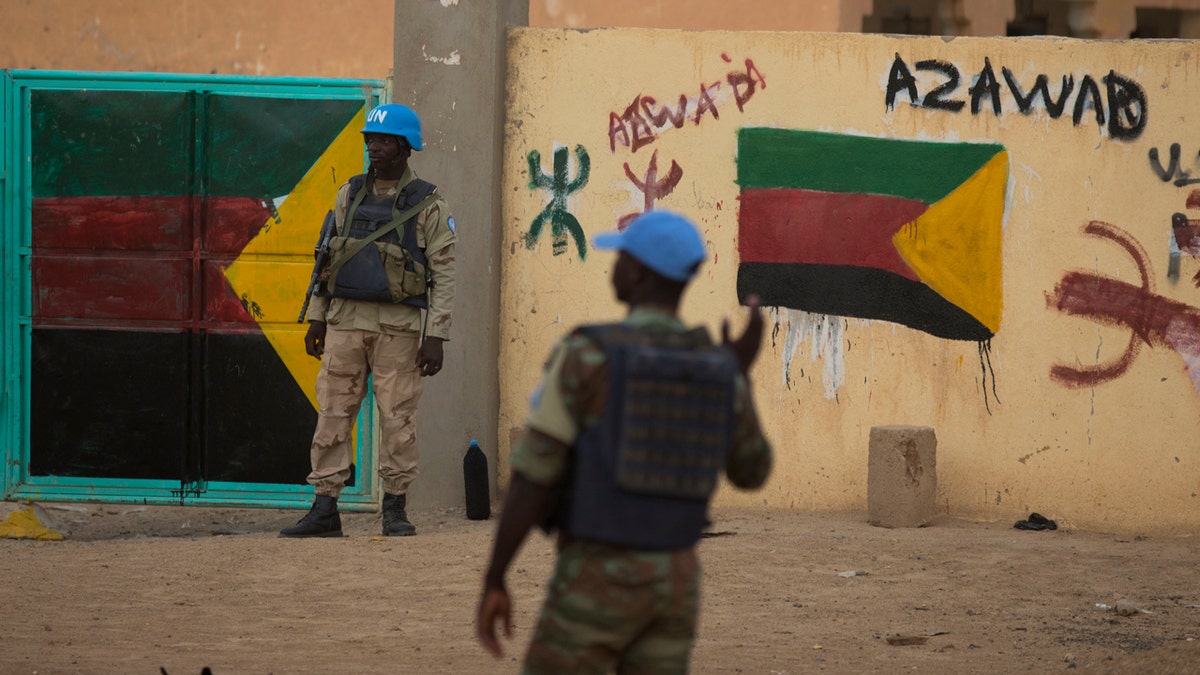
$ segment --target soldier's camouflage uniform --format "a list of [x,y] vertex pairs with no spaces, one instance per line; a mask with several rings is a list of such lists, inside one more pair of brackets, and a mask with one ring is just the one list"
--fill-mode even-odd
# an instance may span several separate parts
[[[327,322],[325,350],[316,384],[318,420],[311,447],[312,473],[307,477],[316,494],[338,497],[349,476],[353,453],[351,432],[366,391],[366,378],[371,373],[380,426],[378,461],[384,492],[404,495],[418,472],[419,455],[414,420],[423,385],[415,362],[421,334],[449,340],[454,292],[456,235],[450,225],[452,216],[444,200],[439,199],[416,216],[418,246],[424,249],[433,285],[429,291],[427,316],[411,305],[312,296],[306,319]],[[342,185],[336,197],[335,217],[338,233],[342,232],[350,198],[348,183]],[[399,181],[374,180],[374,194],[395,196],[398,188],[415,175],[409,168]]]
[[[525,673],[583,673],[612,671],[665,673],[686,672],[694,639],[699,597],[700,567],[694,547],[671,550],[639,550],[605,543],[575,539],[560,533],[558,560],[525,663]],[[602,349],[577,331],[560,341],[546,366],[543,382],[533,397],[527,426],[545,435],[524,434],[511,453],[511,468],[538,485],[559,488],[565,479],[576,437],[602,417],[609,386],[607,359]],[[736,423],[735,442],[724,470],[728,479],[737,487],[754,488],[763,485],[772,466],[771,447],[761,432],[744,377],[738,376],[735,404]],[[625,322],[640,329],[685,331],[679,319],[668,313],[641,308],[632,311]]]

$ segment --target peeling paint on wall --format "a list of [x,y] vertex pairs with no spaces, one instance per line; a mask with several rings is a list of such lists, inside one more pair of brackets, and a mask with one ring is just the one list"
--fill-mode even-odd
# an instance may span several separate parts
[[845,381],[844,318],[784,308],[777,316],[777,328],[781,321],[787,323],[783,349],[783,383],[786,388],[792,388],[792,384],[800,375],[800,369],[793,363],[804,342],[808,342],[809,362],[815,362],[819,359],[823,361],[821,379],[825,399],[836,399],[839,388]]
[[453,50],[446,56],[442,57],[429,55],[426,51],[426,46],[422,44],[422,55],[425,61],[456,66],[461,64],[461,56],[459,50]]

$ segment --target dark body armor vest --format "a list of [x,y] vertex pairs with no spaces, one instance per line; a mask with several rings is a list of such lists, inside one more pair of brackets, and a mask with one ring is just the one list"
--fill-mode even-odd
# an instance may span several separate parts
[[[395,217],[418,204],[437,188],[434,184],[415,178],[393,197],[372,195],[368,189],[366,174],[353,176],[349,181],[348,197],[349,203],[342,236],[352,239],[362,239],[393,222]],[[335,287],[329,290],[332,297],[379,302],[395,302],[386,290],[389,286],[384,264],[373,265],[348,265],[339,272]],[[411,256],[409,271],[427,269],[427,261],[424,250],[418,246],[416,213],[398,227],[379,238],[375,242],[399,245]],[[428,307],[428,296],[427,292],[406,298],[399,302],[424,309]],[[376,261],[360,253],[364,260]],[[355,206],[361,192],[361,201]]]
[[570,536],[646,549],[668,549],[692,546],[699,538],[707,522],[708,503],[724,467],[734,439],[734,395],[738,368],[735,356],[724,347],[714,346],[703,328],[682,332],[639,329],[622,324],[583,327],[580,331],[604,349],[610,369],[610,387],[601,419],[578,437],[563,526]]

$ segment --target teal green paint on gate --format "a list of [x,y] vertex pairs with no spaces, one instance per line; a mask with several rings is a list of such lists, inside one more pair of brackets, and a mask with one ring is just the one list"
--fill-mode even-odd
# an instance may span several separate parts
[[[0,72],[0,392],[6,392],[0,395],[0,450],[20,448],[22,436],[22,399],[14,393],[22,390],[21,383],[28,364],[19,356],[29,351],[21,346],[22,333],[17,319],[21,314],[18,300],[21,296],[21,276],[17,272],[17,253],[20,243],[20,223],[16,175],[20,135],[16,123],[18,103],[16,87],[12,77],[6,72]],[[11,453],[0,452],[0,498],[7,496],[18,475],[19,467],[10,460]]]

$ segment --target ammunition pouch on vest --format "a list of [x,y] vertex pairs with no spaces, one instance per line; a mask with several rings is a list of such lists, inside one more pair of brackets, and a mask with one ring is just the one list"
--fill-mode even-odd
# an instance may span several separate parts
[[670,549],[694,545],[707,523],[708,502],[723,470],[734,439],[734,400],[738,364],[730,350],[712,344],[704,328],[686,332],[652,331],[616,324],[584,327],[580,331],[604,349],[610,369],[610,388],[601,420],[583,432],[577,440],[566,512],[561,514],[561,524],[570,536],[647,549]]
[[418,244],[416,219],[420,211],[436,199],[434,184],[415,178],[402,188],[395,197],[370,195],[365,174],[350,178],[348,195],[350,200],[342,233],[330,239],[330,276],[326,283],[327,295],[331,297],[378,302],[401,303],[423,308],[428,306],[427,290],[431,284],[424,250]]

